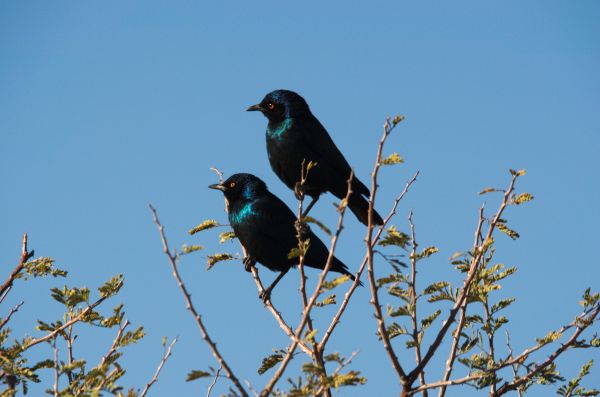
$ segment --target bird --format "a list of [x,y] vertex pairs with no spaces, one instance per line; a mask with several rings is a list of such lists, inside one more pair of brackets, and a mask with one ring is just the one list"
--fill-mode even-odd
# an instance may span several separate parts
[[[351,167],[324,127],[312,113],[305,99],[297,93],[287,90],[276,90],[267,94],[261,102],[246,109],[248,111],[260,111],[268,120],[266,135],[267,154],[272,169],[285,185],[292,189],[298,198],[300,193],[310,195],[312,200],[306,208],[305,215],[309,211],[323,193],[328,191],[340,199],[345,198],[348,190],[348,180],[352,176],[351,188],[352,192],[348,201],[348,206],[362,224],[368,225],[369,204],[367,199],[370,195],[369,189],[357,178],[353,175]],[[303,172],[302,168],[310,162],[314,165],[306,176],[306,180],[303,186],[299,186]],[[372,225],[383,225],[383,218],[373,209]]]
[[[209,188],[222,191],[225,197],[229,221],[235,235],[241,243],[245,255],[244,262],[247,271],[257,262],[272,270],[280,273],[273,283],[259,297],[266,302],[275,286],[288,271],[298,263],[298,257],[294,258],[289,255],[293,248],[298,248],[298,240],[296,232],[296,216],[282,200],[269,191],[264,181],[254,175],[246,173],[236,173],[221,183],[209,185]],[[329,251],[321,240],[311,230],[307,226],[303,234],[310,243],[304,259],[304,265],[323,270],[328,260]],[[333,255],[331,262],[330,270],[346,275],[354,281],[355,276],[349,272],[347,266]]]

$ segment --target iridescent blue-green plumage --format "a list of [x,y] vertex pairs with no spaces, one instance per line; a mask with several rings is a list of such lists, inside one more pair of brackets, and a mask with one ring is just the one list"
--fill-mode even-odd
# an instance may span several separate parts
[[[350,166],[331,138],[327,131],[311,112],[307,103],[301,96],[294,92],[286,90],[277,90],[270,93],[257,105],[252,106],[247,110],[260,110],[269,120],[266,134],[267,154],[272,168],[276,175],[293,191],[301,178],[302,163],[311,161],[317,165],[309,172],[303,191],[315,199],[325,192],[329,191],[340,199],[346,196],[348,186],[347,182],[352,171]],[[352,181],[352,192],[347,205],[362,223],[368,224],[368,203],[369,189],[355,176]],[[383,220],[379,214],[373,211],[373,224],[382,224]]]
[[[218,185],[211,185],[212,188],[222,190],[228,203],[228,217],[236,236],[244,248],[248,257],[274,271],[285,272],[298,263],[298,258],[289,259],[287,254],[298,245],[295,226],[296,217],[286,204],[268,190],[266,184],[256,176],[249,174],[241,173],[233,175],[224,182]],[[306,236],[311,242],[304,260],[305,265],[314,268],[323,269],[327,261],[328,255],[328,250],[324,243],[308,228]],[[348,275],[354,280],[354,277],[340,260],[334,257],[332,263],[331,270],[340,273]]]

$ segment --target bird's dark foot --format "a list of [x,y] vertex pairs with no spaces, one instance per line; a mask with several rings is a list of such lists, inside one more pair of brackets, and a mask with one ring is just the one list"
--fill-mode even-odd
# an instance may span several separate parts
[[295,185],[294,190],[294,194],[297,200],[301,200],[304,198],[305,192],[304,186],[299,182],[298,181]]
[[244,268],[247,272],[251,272],[251,268],[256,265],[256,261],[249,257],[250,256],[245,256],[243,260]]
[[309,227],[306,222],[297,220],[295,222],[295,226],[297,234],[301,241],[305,241],[308,237],[309,229]]
[[261,299],[265,305],[267,301],[270,301],[272,289],[270,288],[266,288],[268,289],[264,289],[259,295],[259,299]]

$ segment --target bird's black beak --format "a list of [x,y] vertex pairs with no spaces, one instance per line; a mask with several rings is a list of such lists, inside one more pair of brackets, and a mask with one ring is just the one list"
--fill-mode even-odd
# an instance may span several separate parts
[[246,111],[262,111],[262,108],[260,104],[256,104],[247,108]]
[[212,189],[224,191],[226,190],[226,187],[224,185],[220,184],[212,184],[208,186],[208,187]]

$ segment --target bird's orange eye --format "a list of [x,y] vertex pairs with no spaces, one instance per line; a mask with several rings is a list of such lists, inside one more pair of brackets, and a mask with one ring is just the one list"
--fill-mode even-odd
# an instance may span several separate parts
[[236,183],[234,182],[230,182],[229,186],[230,188],[234,188],[236,185]]
[[276,106],[272,103],[270,101],[267,105],[267,107],[269,110],[273,110],[275,107]]

